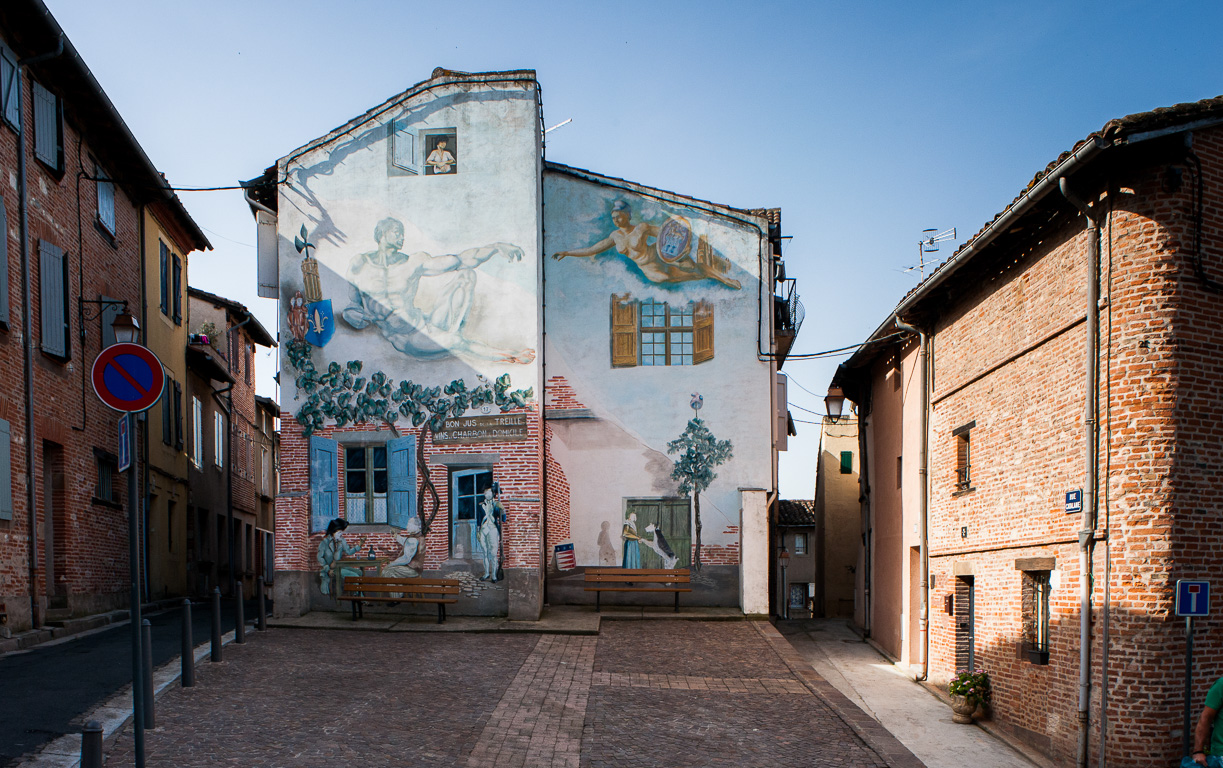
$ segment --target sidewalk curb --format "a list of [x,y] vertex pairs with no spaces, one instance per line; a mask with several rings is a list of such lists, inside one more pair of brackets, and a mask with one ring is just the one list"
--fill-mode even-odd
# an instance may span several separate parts
[[[80,768],[82,735],[78,732],[64,735],[46,744],[37,752],[14,763],[12,768]],[[82,724],[94,719],[103,727],[103,745],[109,745],[119,731],[132,722],[133,708],[131,688],[130,684],[80,717]],[[153,670],[154,692],[154,701],[181,678],[181,654]],[[211,653],[211,640],[195,645],[194,660],[198,664],[209,658]],[[222,636],[222,647],[234,642],[235,631],[231,631]],[[254,630],[248,629],[248,635],[255,634]]]
[[811,668],[774,625],[763,622],[752,623],[770,644],[790,670],[819,698],[824,701],[855,734],[891,768],[927,768],[924,764],[888,730],[858,707]]

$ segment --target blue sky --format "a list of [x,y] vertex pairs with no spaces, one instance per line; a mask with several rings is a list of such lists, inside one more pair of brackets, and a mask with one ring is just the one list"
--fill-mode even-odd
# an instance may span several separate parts
[[[255,176],[279,157],[444,67],[467,71],[536,68],[548,125],[574,120],[548,135],[547,158],[737,207],[782,207],[788,273],[795,277],[808,314],[795,351],[816,352],[861,342],[916,283],[917,242],[924,228],[956,228],[959,238],[934,257],[945,257],[1000,210],[1055,156],[1114,117],[1223,94],[1223,9],[1209,2],[1050,2],[876,3],[768,2],[465,3],[139,0],[45,0],[155,164],[179,186],[216,186]],[[254,225],[239,192],[182,193],[182,198],[217,250],[191,258],[191,284],[243,301],[274,330],[276,302],[255,298]],[[817,428],[802,423],[782,461],[781,493],[790,498],[811,497],[818,440]],[[785,370],[812,392],[823,393],[839,359],[787,363]],[[822,413],[822,399],[791,387],[791,403]],[[262,389],[272,395],[273,359],[260,359]]]

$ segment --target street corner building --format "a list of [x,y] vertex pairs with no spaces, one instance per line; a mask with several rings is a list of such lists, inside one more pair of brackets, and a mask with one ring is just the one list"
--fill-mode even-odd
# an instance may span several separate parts
[[[984,668],[993,680],[992,718],[1005,733],[1046,753],[1056,764],[1171,765],[1181,758],[1186,622],[1175,614],[1177,579],[1217,580],[1223,561],[1223,388],[1223,345],[1217,332],[1223,317],[1223,184],[1223,101],[1222,97],[1113,120],[1047,166],[1013,202],[905,298],[834,379],[857,404],[863,427],[861,536],[864,546],[856,619],[882,648],[940,685],[959,669]],[[1223,639],[1218,606],[1197,622],[1192,707],[1195,721],[1209,686],[1223,671]]]
[[[445,576],[462,582],[456,612],[536,620],[544,604],[595,602],[582,583],[586,566],[693,568],[691,604],[737,606],[748,614],[765,614],[768,600],[768,508],[776,499],[777,370],[793,339],[796,297],[780,263],[780,211],[736,209],[545,161],[540,90],[532,70],[470,74],[437,69],[430,78],[292,153],[245,185],[259,231],[260,295],[279,298],[282,357],[281,487],[276,501],[275,606],[282,614],[333,608],[344,579],[354,575]],[[658,596],[629,594],[623,600],[648,605]]]

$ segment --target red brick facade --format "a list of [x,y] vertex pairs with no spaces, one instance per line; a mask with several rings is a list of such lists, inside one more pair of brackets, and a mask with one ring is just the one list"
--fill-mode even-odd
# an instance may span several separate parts
[[[1064,512],[1066,490],[1084,487],[1088,235],[1083,218],[1055,190],[1045,202],[946,282],[909,304],[910,318],[930,333],[933,361],[929,438],[930,680],[942,684],[965,662],[968,588],[974,593],[975,666],[989,670],[994,684],[993,718],[1006,732],[1047,752],[1057,765],[1075,764],[1077,734],[1081,570],[1078,539],[1086,517]],[[1185,153],[1183,136],[1108,153],[1070,182],[1100,217],[1098,511],[1092,569],[1090,760],[1097,760],[1102,741],[1109,766],[1173,765],[1180,758],[1185,624],[1173,614],[1176,579],[1212,579],[1223,563],[1223,491],[1217,471],[1223,452],[1223,347],[1216,330],[1223,322],[1222,282],[1223,128],[1194,132],[1191,149],[1202,164],[1203,206],[1194,204],[1196,161]],[[1198,619],[1194,717],[1210,684],[1223,670],[1218,618]],[[1034,618],[1024,572],[1050,578],[1048,664],[1028,653]],[[1194,268],[1200,214],[1201,267]],[[906,557],[906,552],[875,552],[874,557]],[[1102,713],[1107,719],[1107,734],[1101,740]]]

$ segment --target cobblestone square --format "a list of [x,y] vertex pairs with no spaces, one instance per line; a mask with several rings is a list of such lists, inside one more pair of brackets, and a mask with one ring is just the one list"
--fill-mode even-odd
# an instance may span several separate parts
[[[599,636],[469,633],[407,633],[278,629],[253,636],[245,646],[229,645],[222,665],[200,664],[194,689],[171,688],[157,701],[157,728],[146,732],[147,765],[186,768],[209,766],[415,766],[609,768],[624,766],[741,766],[781,761],[794,765],[875,767],[920,765],[881,728],[810,683],[810,668],[801,669],[788,644],[768,625],[749,622],[605,621]],[[109,765],[133,763],[131,726],[122,731],[108,752]]]

